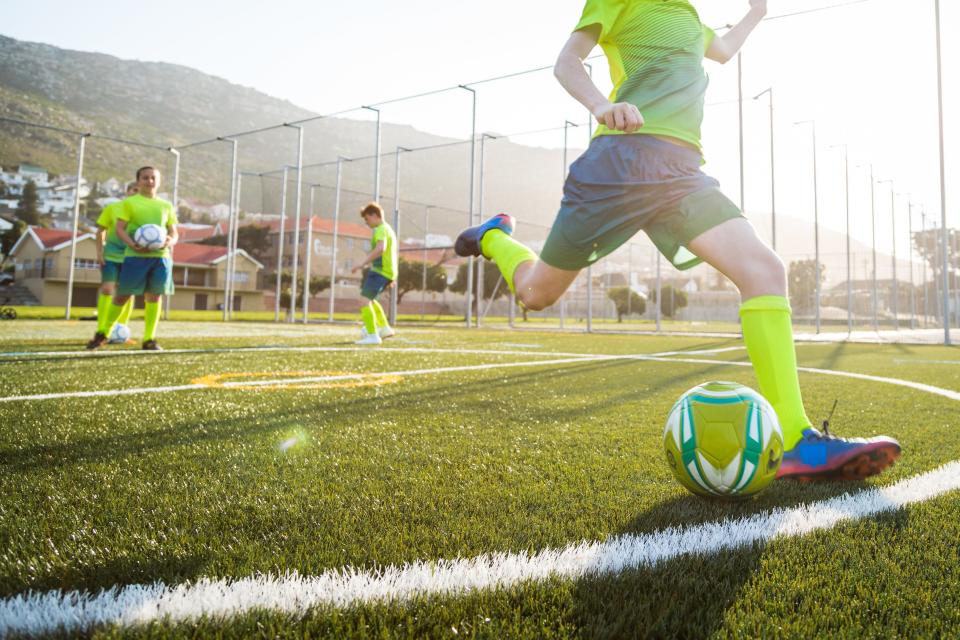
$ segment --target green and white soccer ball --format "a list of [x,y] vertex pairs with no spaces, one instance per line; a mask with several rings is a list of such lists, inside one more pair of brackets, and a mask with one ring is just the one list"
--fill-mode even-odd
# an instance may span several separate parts
[[729,382],[707,382],[685,392],[677,401],[669,413],[663,436],[663,442],[668,463],[679,482],[693,493],[704,496],[737,499],[754,495],[770,484],[776,477],[783,456],[783,434],[773,407],[757,392],[740,384]]

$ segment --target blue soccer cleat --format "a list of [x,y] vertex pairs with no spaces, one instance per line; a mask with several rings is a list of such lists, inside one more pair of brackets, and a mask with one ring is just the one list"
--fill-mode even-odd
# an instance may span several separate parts
[[481,241],[485,233],[493,229],[498,229],[511,236],[516,224],[515,218],[505,213],[500,213],[481,224],[467,229],[460,233],[456,240],[454,249],[457,256],[466,257],[472,256],[477,257],[482,256]]
[[812,427],[803,431],[803,437],[790,451],[785,451],[777,477],[801,480],[861,480],[880,473],[895,462],[901,456],[901,445],[894,439],[883,435],[869,439],[859,438],[844,439],[834,436],[825,428],[823,433]]

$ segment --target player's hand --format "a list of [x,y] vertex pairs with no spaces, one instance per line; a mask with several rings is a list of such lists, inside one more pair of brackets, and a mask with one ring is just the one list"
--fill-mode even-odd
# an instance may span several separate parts
[[133,250],[138,253],[147,253],[151,252],[151,250],[145,247],[140,246],[140,245],[136,244],[132,245]]
[[608,103],[604,106],[596,110],[593,115],[597,120],[611,130],[620,131],[627,133],[633,133],[644,125],[644,119],[636,106],[632,104],[623,102],[616,103]]
[[362,265],[356,265],[358,266],[354,266],[351,270],[352,273],[355,273],[361,270],[362,269]]
[[760,12],[762,15],[766,15],[767,11],[767,0],[749,0],[751,11]]
[[97,259],[98,263],[102,269],[105,265],[105,261],[103,257],[102,256],[98,256]]

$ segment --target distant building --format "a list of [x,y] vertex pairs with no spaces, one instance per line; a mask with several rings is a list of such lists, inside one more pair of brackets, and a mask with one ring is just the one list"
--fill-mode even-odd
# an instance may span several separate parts
[[[11,250],[9,259],[15,264],[15,281],[26,286],[42,305],[55,306],[65,305],[68,279],[72,231],[48,229],[33,226],[29,228]],[[171,308],[196,310],[217,309],[224,303],[223,290],[226,277],[227,248],[178,242],[173,251],[175,293],[171,300]],[[100,278],[99,265],[96,260],[95,234],[90,233],[78,234],[75,259],[73,305],[95,307]],[[240,249],[234,278],[235,286],[234,310],[258,310],[263,308],[263,293],[257,289],[258,274],[264,266]]]

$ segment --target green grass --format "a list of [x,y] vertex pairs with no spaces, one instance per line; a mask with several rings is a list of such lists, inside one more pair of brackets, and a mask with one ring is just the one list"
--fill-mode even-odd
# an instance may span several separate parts
[[[499,551],[531,551],[626,533],[644,533],[802,504],[860,489],[861,485],[777,483],[754,500],[734,505],[690,497],[672,478],[658,444],[665,415],[680,392],[707,379],[728,379],[755,386],[750,369],[723,364],[746,356],[735,350],[714,355],[715,365],[623,360],[406,377],[396,384],[344,389],[212,389],[159,394],[0,403],[0,598],[31,590],[100,588],[160,580],[173,584],[202,577],[237,577],[294,570],[309,575],[348,565],[362,568]],[[302,619],[261,611],[226,620],[97,629],[97,637],[549,637],[952,637],[960,633],[960,499],[951,495],[821,533],[705,557],[686,557],[612,576],[574,581],[559,579],[459,597],[424,597],[412,602],[316,610]],[[134,355],[114,358],[0,357],[0,396],[185,384],[202,375],[256,372],[278,377],[290,372],[369,372],[523,361],[547,356],[467,354],[465,349],[624,354],[736,346],[733,339],[419,329],[405,329],[383,349],[372,351],[279,351]],[[888,473],[863,485],[886,485],[960,458],[959,406],[949,399],[892,385],[805,373],[801,377],[808,414],[818,420],[840,399],[831,426],[842,435],[892,434],[903,443],[905,455]],[[960,391],[960,368],[955,348],[817,344],[798,346],[800,365],[909,379]],[[164,347],[194,349],[274,345],[346,347],[355,339],[353,327],[287,327],[168,322],[160,325]],[[0,325],[0,351],[75,351],[87,337],[90,322],[19,321]],[[406,346],[442,349],[437,353],[411,352]],[[298,443],[284,453],[278,445],[293,438]]]

